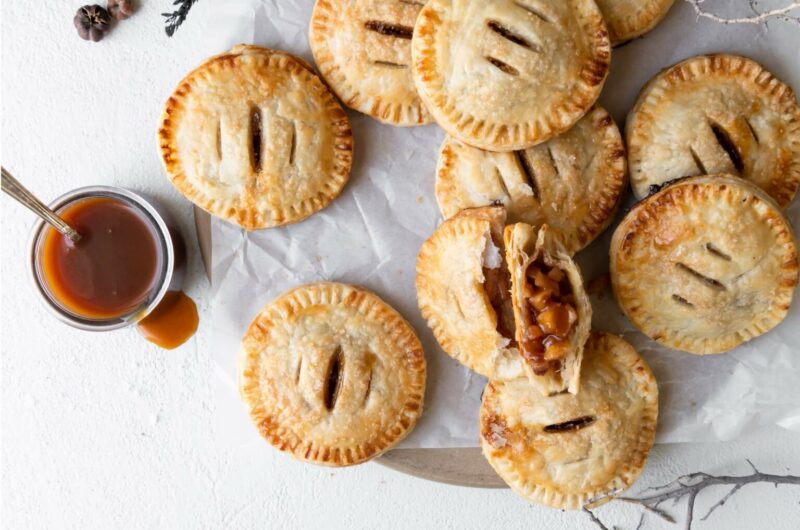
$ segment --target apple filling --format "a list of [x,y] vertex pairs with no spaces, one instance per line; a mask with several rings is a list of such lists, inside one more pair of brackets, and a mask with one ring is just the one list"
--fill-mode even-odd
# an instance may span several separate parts
[[483,272],[485,280],[484,287],[492,307],[497,317],[497,332],[502,336],[509,339],[514,343],[515,331],[515,322],[512,301],[510,291],[510,278],[505,265],[495,268],[484,268]]
[[545,375],[549,370],[560,371],[563,360],[571,350],[569,335],[577,320],[578,316],[575,306],[575,298],[568,278],[564,271],[556,267],[549,266],[540,260],[531,263],[526,269],[523,288],[524,301],[521,300],[524,326],[520,348],[522,355],[530,365],[536,375]]
[[498,333],[505,338],[509,339],[512,345],[515,343],[515,321],[511,296],[510,277],[506,263],[502,256],[501,245],[493,234],[489,240],[484,251],[483,262],[484,289],[497,318],[496,328]]

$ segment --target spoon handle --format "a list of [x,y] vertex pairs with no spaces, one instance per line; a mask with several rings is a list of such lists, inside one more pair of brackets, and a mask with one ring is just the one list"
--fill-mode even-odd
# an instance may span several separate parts
[[60,232],[74,242],[78,242],[81,236],[54,212],[40,201],[18,181],[2,166],[2,177],[1,182],[3,191],[38,215]]

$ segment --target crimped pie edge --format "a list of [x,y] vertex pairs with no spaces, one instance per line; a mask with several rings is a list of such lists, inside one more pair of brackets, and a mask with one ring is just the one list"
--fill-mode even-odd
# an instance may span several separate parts
[[418,95],[413,103],[390,101],[382,97],[364,98],[358,88],[341,72],[341,68],[327,46],[327,37],[336,32],[334,0],[316,0],[309,26],[309,41],[311,50],[320,73],[330,88],[345,105],[385,123],[397,126],[408,127],[428,124],[432,122],[432,117]]
[[[436,46],[434,26],[442,19],[434,11],[443,0],[429,0],[420,12],[415,25],[412,41],[412,72],[419,95],[435,120],[448,134],[470,145],[492,151],[506,151],[522,149],[533,146],[568,130],[588,111],[598,98],[608,75],[610,66],[611,46],[605,21],[593,0],[596,15],[586,32],[595,38],[594,57],[586,59],[584,70],[589,80],[581,79],[582,90],[576,90],[571,99],[552,109],[546,119],[533,123],[524,124],[527,131],[522,131],[521,124],[515,124],[507,139],[503,141],[469,133],[468,129],[484,129],[482,121],[477,123],[473,116],[457,111],[453,102],[442,89],[442,83],[437,73],[435,54],[427,51]],[[488,124],[498,125],[502,128],[509,129],[506,124]]]
[[[631,186],[640,198],[644,198],[635,185],[639,180],[635,166],[631,161],[641,157],[640,151],[649,141],[645,139],[640,139],[635,130],[644,126],[639,122],[652,123],[657,119],[643,116],[649,107],[662,101],[666,97],[666,92],[674,89],[686,80],[736,74],[747,73],[747,77],[738,77],[763,99],[770,102],[788,116],[792,116],[788,133],[792,135],[792,154],[793,164],[788,174],[783,179],[781,187],[770,194],[783,209],[791,202],[800,186],[800,106],[791,87],[779,79],[757,62],[747,57],[730,54],[708,54],[691,57],[663,69],[643,86],[632,108],[627,115],[625,127]],[[662,84],[667,84],[661,91],[661,97],[650,99],[655,88]]]
[[620,24],[615,26],[609,22],[609,17],[604,13],[608,27],[612,46],[618,46],[643,35],[653,29],[667,15],[675,0],[646,0],[646,7],[639,17],[629,13],[626,17],[620,17]]
[[[353,138],[349,120],[333,94],[305,61],[286,52],[248,45],[237,45],[229,51],[209,58],[184,77],[166,101],[157,132],[157,140],[164,170],[172,183],[187,199],[208,212],[250,230],[279,226],[299,222],[329,205],[341,192],[348,181],[352,160]],[[321,187],[318,195],[303,202],[299,205],[287,204],[273,211],[271,217],[246,204],[241,204],[242,199],[221,202],[190,183],[183,173],[178,148],[174,139],[175,123],[180,117],[186,99],[192,89],[192,83],[198,77],[209,75],[224,68],[235,68],[242,54],[263,55],[263,60],[267,61],[265,68],[276,68],[302,77],[309,88],[321,96],[335,132],[335,150],[331,155],[334,161],[334,171]]]
[[[629,183],[626,148],[620,128],[604,108],[595,104],[581,120],[592,119],[599,137],[603,138],[605,147],[610,153],[612,158],[607,165],[605,185],[597,200],[593,201],[590,213],[572,235],[567,236],[561,235],[561,239],[568,254],[573,255],[590,244],[606,230],[613,221],[626,194],[626,189]],[[435,195],[440,211],[445,219],[449,219],[460,211],[458,204],[461,200],[457,195],[464,195],[463,189],[456,184],[457,178],[454,165],[460,149],[479,149],[464,143],[447,134],[440,147],[437,163],[435,182]],[[509,216],[508,222],[522,222],[523,220]],[[568,136],[571,131],[566,131],[563,135]],[[547,145],[546,141],[538,145]]]
[[616,335],[604,332],[593,331],[587,343],[587,355],[598,355],[596,349],[601,348],[604,354],[613,355],[614,360],[629,367],[629,371],[645,403],[641,420],[641,427],[636,431],[635,450],[630,453],[630,458],[618,472],[611,476],[606,484],[592,491],[574,494],[566,494],[545,485],[537,484],[535,480],[522,477],[511,460],[493,456],[491,444],[483,437],[484,428],[497,409],[491,405],[503,382],[490,381],[484,391],[480,411],[480,419],[481,445],[484,456],[492,467],[516,494],[535,503],[559,509],[581,510],[587,503],[599,497],[605,497],[591,503],[593,508],[599,506],[613,499],[613,495],[617,495],[632,485],[644,469],[648,455],[654,443],[658,416],[658,388],[656,380],[649,366],[629,342]]
[[[420,341],[410,324],[394,309],[372,292],[356,286],[332,282],[322,282],[313,284],[302,285],[289,290],[271,302],[255,317],[243,338],[239,359],[238,381],[240,393],[254,423],[263,437],[273,446],[298,460],[321,465],[339,467],[359,464],[376,457],[391,449],[412,431],[423,411],[427,366],[424,352]],[[258,346],[268,340],[269,329],[290,317],[299,310],[317,304],[325,304],[354,306],[363,315],[383,324],[386,333],[385,340],[390,340],[406,352],[406,365],[410,382],[408,390],[411,400],[403,404],[397,422],[382,434],[381,443],[374,446],[349,448],[343,451],[303,441],[302,433],[295,433],[288,427],[269,421],[270,417],[263,409],[260,399],[259,379],[250,376],[259,362],[261,348],[252,349],[252,345]]]
[[[728,175],[711,175],[685,178],[666,186],[658,192],[637,203],[619,224],[613,235],[610,248],[610,272],[613,290],[620,307],[634,326],[647,336],[667,346],[698,355],[723,353],[770,330],[782,322],[788,313],[798,281],[799,272],[797,244],[790,224],[775,201],[764,190],[744,179]],[[641,312],[630,309],[637,300],[637,296],[627,296],[620,286],[618,277],[620,266],[627,258],[628,236],[642,228],[646,230],[648,222],[658,218],[658,210],[669,207],[676,200],[671,196],[677,194],[684,200],[690,200],[703,192],[702,187],[714,186],[710,191],[720,195],[736,189],[740,193],[746,193],[769,208],[765,221],[775,233],[776,243],[787,249],[783,269],[784,276],[776,281],[780,288],[771,313],[762,316],[760,321],[753,321],[748,328],[739,331],[735,336],[731,335],[714,340],[708,339],[682,338],[674,331],[667,337],[668,330],[646,325],[639,316]],[[687,194],[677,192],[688,188]],[[753,201],[748,201],[748,207],[753,207]]]

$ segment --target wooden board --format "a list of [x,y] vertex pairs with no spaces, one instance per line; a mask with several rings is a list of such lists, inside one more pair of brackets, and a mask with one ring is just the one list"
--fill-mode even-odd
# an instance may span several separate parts
[[[503,488],[507,487],[482,456],[480,448],[469,448],[405,449],[396,449],[388,452],[375,460],[378,463],[392,469],[415,477],[458,486],[485,488]],[[196,206],[194,210],[196,231],[201,255],[207,275],[211,280],[211,230],[210,215]]]

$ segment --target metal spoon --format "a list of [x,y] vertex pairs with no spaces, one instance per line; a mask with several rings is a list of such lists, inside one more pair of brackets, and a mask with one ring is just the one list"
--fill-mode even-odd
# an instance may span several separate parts
[[1,186],[3,191],[31,210],[65,236],[76,243],[81,239],[80,234],[37,198],[14,178],[5,168],[0,166],[2,173]]

